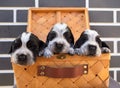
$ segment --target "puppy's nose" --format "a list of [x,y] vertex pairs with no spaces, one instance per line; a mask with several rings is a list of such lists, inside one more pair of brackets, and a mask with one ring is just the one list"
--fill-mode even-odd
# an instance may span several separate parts
[[60,44],[56,43],[56,47],[59,49],[63,48],[63,44]]
[[27,59],[27,55],[21,54],[22,55],[18,55],[18,60],[21,61],[26,61]]
[[89,50],[96,51],[96,48],[98,48],[94,45],[90,45],[88,46]]

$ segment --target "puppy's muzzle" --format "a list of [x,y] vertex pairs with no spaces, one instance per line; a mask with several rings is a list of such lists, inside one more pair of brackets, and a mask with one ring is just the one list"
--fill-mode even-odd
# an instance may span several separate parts
[[55,49],[56,53],[60,53],[62,50],[64,45],[63,44],[55,43]]
[[21,54],[17,56],[18,58],[18,63],[21,64],[26,64],[27,62],[27,55]]
[[96,54],[97,47],[94,45],[88,45],[88,47],[89,55],[93,55],[92,56]]

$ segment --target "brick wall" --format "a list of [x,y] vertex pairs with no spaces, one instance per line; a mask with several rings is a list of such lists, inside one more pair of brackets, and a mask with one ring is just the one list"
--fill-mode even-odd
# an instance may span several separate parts
[[63,6],[71,7],[69,6],[76,7],[87,7],[89,11],[90,20],[90,24],[91,28],[97,31],[98,31],[101,36],[103,41],[106,41],[109,46],[110,46],[112,51],[110,74],[114,79],[120,82],[120,4],[120,0],[0,0],[0,86],[9,85],[13,85],[14,83],[14,77],[11,64],[10,63],[10,56],[8,53],[11,43],[16,37],[24,31],[26,31],[27,21],[27,12],[30,7],[53,7],[58,6],[65,7]]

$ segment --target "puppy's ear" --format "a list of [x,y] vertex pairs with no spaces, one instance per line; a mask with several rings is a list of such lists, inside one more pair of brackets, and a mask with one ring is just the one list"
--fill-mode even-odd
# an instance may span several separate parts
[[13,53],[12,52],[12,47],[11,47],[8,53],[9,54]]
[[36,41],[38,46],[36,51],[36,55],[38,56],[42,55],[39,53],[43,52],[43,51],[45,47],[45,43],[36,36],[37,35],[31,34],[30,38],[35,40]]
[[111,51],[108,45],[100,39],[100,36],[97,36],[96,39],[97,44],[98,42],[100,49],[101,47],[101,52],[104,53],[110,53]]
[[70,28],[67,26],[68,31],[67,31],[63,34],[66,39],[71,45],[72,48],[74,45],[74,38]]
[[11,44],[10,48],[8,52],[8,54],[11,54],[13,51],[13,47],[14,45],[13,44],[14,40]]
[[101,47],[102,53],[110,53],[111,52],[110,48],[106,43],[102,41],[102,49]]
[[55,31],[52,31],[53,27],[49,33],[48,32],[46,43],[48,46],[49,41],[53,40],[56,36],[57,36]]
[[102,47],[106,47],[110,49],[110,48],[106,43],[102,41]]
[[96,36],[96,41],[99,45],[100,48],[102,48],[102,39],[101,41],[100,36]]
[[96,39],[96,41],[99,45],[101,49],[101,52],[104,53],[110,53],[111,51],[108,45],[100,39],[100,36],[97,36]]
[[88,39],[88,35],[83,32],[82,33],[76,42],[74,46],[74,48],[80,48]]
[[46,45],[43,41],[39,40],[39,50],[41,50],[45,48],[46,46]]
[[20,47],[22,43],[21,42],[21,38],[20,40],[21,36],[20,34],[11,44],[11,45],[10,49],[8,53],[11,54],[13,51],[14,53],[15,48]]
[[43,41],[39,40],[39,51],[38,56],[42,56],[44,52],[44,50],[46,46],[46,45]]

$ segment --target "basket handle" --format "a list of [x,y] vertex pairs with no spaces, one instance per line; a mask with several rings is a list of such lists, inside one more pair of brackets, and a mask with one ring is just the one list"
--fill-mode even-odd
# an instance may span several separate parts
[[38,76],[45,76],[55,78],[72,78],[83,75],[83,74],[87,74],[88,72],[88,65],[86,64],[81,64],[83,65],[79,65],[72,67],[66,67],[62,68],[64,67],[61,68],[57,67],[59,68],[53,67],[51,67],[42,65],[38,66]]

